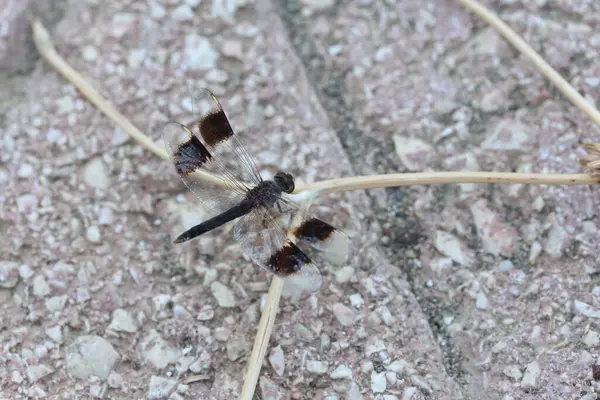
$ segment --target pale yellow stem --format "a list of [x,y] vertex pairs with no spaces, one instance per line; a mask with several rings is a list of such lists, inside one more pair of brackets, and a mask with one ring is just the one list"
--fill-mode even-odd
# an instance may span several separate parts
[[310,191],[321,193],[401,186],[414,185],[449,184],[480,183],[511,183],[534,184],[563,185],[580,185],[600,183],[600,175],[580,174],[557,174],[523,173],[487,172],[429,172],[425,173],[404,173],[341,178],[316,182],[297,186],[297,192]]
[[271,282],[264,309],[261,316],[251,355],[248,361],[248,365],[241,393],[240,400],[252,400],[264,358],[267,350],[277,313],[279,302],[283,289],[285,280],[274,274]]

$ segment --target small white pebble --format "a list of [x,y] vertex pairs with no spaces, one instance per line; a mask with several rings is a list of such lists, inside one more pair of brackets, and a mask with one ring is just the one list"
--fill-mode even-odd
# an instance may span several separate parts
[[545,204],[545,203],[541,196],[540,198],[539,196],[534,200],[533,205],[534,209],[539,212],[542,211],[543,208]]
[[574,310],[579,313],[587,317],[592,318],[600,318],[600,308],[592,306],[592,305],[582,302],[578,300],[574,300]]
[[342,284],[347,282],[350,281],[353,276],[355,276],[355,271],[353,267],[351,266],[345,266],[341,268],[335,273],[335,278],[338,283]]
[[178,392],[181,393],[186,393],[188,391],[189,387],[189,385],[184,384],[180,384],[177,389]]
[[600,337],[598,333],[592,330],[590,330],[586,335],[583,340],[584,344],[588,347],[593,348],[597,347],[600,343]]
[[19,271],[20,277],[24,280],[26,280],[30,278],[34,273],[31,269],[27,264],[23,264],[19,266]]
[[0,184],[2,184],[8,182],[9,178],[9,176],[8,172],[4,169],[0,168]]
[[350,301],[352,305],[353,306],[357,308],[361,308],[359,307],[364,304],[364,301],[361,295],[357,293],[355,294],[350,295]]
[[49,337],[55,342],[58,343],[62,343],[63,339],[61,327],[60,325],[59,325],[54,326],[54,327],[46,329],[45,334]]
[[500,272],[507,272],[513,269],[514,267],[512,261],[508,260],[503,260],[498,266]]
[[272,118],[274,115],[275,117],[275,111],[274,107],[270,104],[269,104],[267,105],[266,106],[264,112],[265,117],[268,118]]
[[173,19],[177,21],[189,21],[193,19],[194,17],[194,13],[192,9],[187,5],[181,5],[177,7],[170,13]]
[[332,306],[332,311],[339,323],[343,326],[351,326],[354,322],[356,317],[353,311],[342,303],[337,303]]
[[106,207],[103,207],[100,211],[99,215],[98,222],[101,225],[110,225],[113,221],[113,212],[110,208]]
[[516,381],[521,379],[522,377],[522,373],[517,365],[508,365],[502,371],[504,375]]
[[541,254],[542,249],[542,245],[537,241],[536,241],[531,245],[529,257],[529,261],[531,264],[535,264],[539,255]]
[[384,324],[388,326],[392,326],[394,321],[394,319],[391,313],[387,307],[382,305],[379,309],[379,313]]
[[152,376],[149,385],[147,398],[153,400],[157,400],[165,398],[175,391],[179,383],[177,380],[164,378],[159,376]]
[[396,384],[397,380],[397,375],[395,372],[389,371],[387,372],[386,373],[386,378],[389,384],[393,386]]
[[387,387],[387,381],[385,372],[377,373],[379,372],[373,371],[371,373],[371,388],[374,394],[375,393],[384,393]]
[[222,51],[225,56],[234,58],[239,60],[243,59],[243,46],[241,42],[237,40],[226,40],[223,44]]
[[84,48],[83,53],[83,58],[85,61],[92,62],[96,60],[99,54],[97,48],[88,45]]
[[393,361],[393,362],[389,364],[387,368],[388,370],[393,372],[402,374],[405,369],[405,362],[401,361]]
[[49,142],[54,143],[62,142],[64,137],[63,133],[60,131],[56,129],[49,129],[47,133],[46,134],[46,138]]
[[89,241],[93,243],[97,243],[100,242],[101,237],[99,228],[95,225],[88,227],[86,233],[86,237]]
[[479,292],[477,295],[476,300],[476,307],[479,309],[487,309],[488,305],[488,301],[487,297],[483,292]]
[[339,365],[329,376],[333,379],[352,379],[352,371],[348,366],[344,365]]
[[49,295],[51,291],[49,286],[44,276],[42,275],[38,275],[34,278],[33,283],[33,294],[37,297],[43,297]]
[[45,303],[46,307],[49,312],[58,312],[62,311],[65,306],[68,299],[68,298],[67,294],[62,296],[54,296],[48,299]]
[[23,380],[23,378],[21,374],[17,370],[13,370],[11,374],[11,380],[13,383],[20,384]]
[[429,384],[421,379],[415,375],[411,375],[410,378],[411,383],[419,388],[426,393],[432,393],[433,390]]
[[283,350],[282,350],[281,346],[277,346],[272,349],[269,356],[269,361],[273,369],[278,376],[283,376],[285,368],[285,363]]
[[108,380],[107,378],[106,382],[110,388],[114,389],[118,389],[122,387],[124,382],[123,377],[112,370],[109,376],[108,374]]
[[231,335],[231,330],[225,327],[217,327],[214,331],[213,335],[215,339],[219,341],[224,342],[228,341],[228,340]]
[[58,110],[57,112],[59,115],[66,114],[70,113],[74,108],[74,104],[73,99],[69,96],[64,96],[56,100],[57,106],[58,106]]
[[206,75],[206,80],[213,83],[225,83],[228,79],[228,74],[226,71],[217,69],[211,69]]
[[26,194],[17,198],[17,207],[20,213],[26,214],[30,214],[36,211],[38,202],[36,197],[32,194]]
[[29,178],[33,176],[34,170],[32,165],[25,163],[24,162],[19,168],[17,172],[18,177],[25,179]]
[[123,309],[116,309],[113,313],[111,324],[109,325],[109,329],[116,332],[122,332],[133,333],[137,331],[137,327],[134,319],[132,315],[127,310]]
[[101,398],[104,397],[104,387],[101,385],[97,384],[94,384],[90,385],[89,393],[91,397],[97,398]]
[[29,380],[33,383],[54,372],[52,368],[47,366],[43,364],[39,364],[37,365],[33,365],[28,367],[27,369],[27,373]]
[[410,387],[408,387],[404,390],[402,400],[411,400],[417,393],[417,388],[412,386]]
[[166,11],[165,8],[158,4],[154,2],[153,1],[150,10],[150,16],[155,19],[161,19],[166,15]]
[[527,365],[527,367],[521,381],[521,388],[529,390],[535,388],[538,383],[538,379],[541,373],[541,369],[539,364],[536,360]]
[[328,368],[328,364],[326,362],[320,361],[316,361],[312,360],[307,362],[307,370],[312,373],[319,375],[325,374],[327,372]]
[[214,316],[214,309],[210,306],[204,306],[200,311],[197,316],[197,319],[201,321],[205,321],[212,320]]

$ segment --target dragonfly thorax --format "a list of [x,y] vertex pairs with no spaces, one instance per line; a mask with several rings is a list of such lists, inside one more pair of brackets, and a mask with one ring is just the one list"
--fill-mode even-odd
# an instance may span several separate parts
[[275,204],[280,198],[283,191],[281,187],[273,180],[267,180],[262,182],[253,188],[248,191],[246,196],[246,200],[250,201],[256,204],[259,204],[263,206],[269,207]]
[[281,197],[282,192],[291,193],[295,187],[292,175],[282,172],[278,172],[275,176],[273,180],[267,180],[262,182],[248,191],[246,199],[264,206],[273,206]]

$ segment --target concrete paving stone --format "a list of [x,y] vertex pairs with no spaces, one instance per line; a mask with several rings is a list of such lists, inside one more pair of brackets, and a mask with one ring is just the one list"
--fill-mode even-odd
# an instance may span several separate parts
[[[70,0],[47,3],[55,8],[46,20],[59,52],[140,129],[159,142],[165,121],[193,122],[190,89],[207,85],[219,97],[234,128],[266,178],[281,168],[295,175],[298,183],[361,174],[426,169],[575,172],[582,142],[597,140],[598,129],[559,95],[536,71],[492,30],[452,1],[429,0],[324,2],[304,1],[114,1],[104,8]],[[27,43],[23,2],[4,0],[7,31],[0,39],[0,106],[3,133],[0,139],[0,230],[11,233],[0,244],[0,254],[16,267],[0,291],[1,344],[13,370],[0,379],[3,397],[154,397],[232,399],[239,395],[264,293],[266,272],[245,260],[229,225],[197,241],[175,246],[169,244],[193,217],[206,218],[172,168],[130,140],[43,60],[10,54],[8,43]],[[532,392],[550,398],[591,394],[592,368],[598,355],[594,311],[600,304],[600,290],[594,282],[599,248],[597,198],[592,187],[465,186],[419,187],[335,194],[316,199],[312,211],[353,235],[356,252],[344,267],[318,263],[325,282],[319,294],[298,302],[283,300],[258,389],[267,398],[401,398],[406,399],[531,398]],[[600,6],[595,2],[528,2],[527,7],[499,0],[488,3],[592,100],[597,101]],[[119,357],[101,377],[78,378],[66,372],[66,351],[76,345],[77,337],[103,337]],[[174,372],[208,377],[174,388]],[[128,310],[127,334],[114,329],[114,314]],[[441,232],[460,245],[459,251],[447,249],[434,239]],[[29,266],[31,279],[20,276],[21,265]],[[189,371],[175,368],[183,359],[190,361]],[[341,268],[355,273],[341,280]],[[509,258],[513,268],[498,267]],[[226,299],[214,288],[227,288]],[[169,390],[156,389],[166,381]]]

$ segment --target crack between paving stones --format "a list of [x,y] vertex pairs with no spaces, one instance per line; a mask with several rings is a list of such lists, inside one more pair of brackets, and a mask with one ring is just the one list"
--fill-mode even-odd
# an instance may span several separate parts
[[[389,154],[395,155],[392,144],[387,148],[382,148],[381,144],[373,139],[364,135],[353,118],[350,106],[346,101],[344,83],[346,71],[327,68],[326,63],[306,28],[310,21],[301,14],[301,6],[298,0],[271,0],[286,29],[291,43],[320,102],[346,153],[352,162],[354,173],[373,173],[373,171],[362,171],[361,164],[365,153],[374,152],[381,164],[376,172],[381,173],[397,170],[398,165],[390,160]],[[438,304],[441,299],[425,295],[415,280],[416,273],[414,262],[403,254],[394,253],[394,249],[412,247],[422,240],[421,227],[419,221],[409,212],[412,206],[411,201],[405,201],[399,207],[393,206],[393,210],[378,210],[378,221],[382,226],[393,218],[395,226],[400,221],[413,221],[400,227],[396,226],[394,230],[398,235],[392,235],[388,244],[382,246],[388,260],[398,260],[395,264],[405,273],[412,292],[426,318],[440,349],[446,374],[457,382],[466,398],[470,398],[467,379],[469,374],[462,366],[463,358],[459,348],[454,346],[453,342],[443,323],[443,313]],[[387,189],[388,197],[395,200],[398,198],[408,200],[411,196],[410,188]],[[374,209],[378,209],[375,202],[367,192]]]

